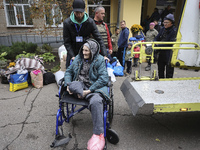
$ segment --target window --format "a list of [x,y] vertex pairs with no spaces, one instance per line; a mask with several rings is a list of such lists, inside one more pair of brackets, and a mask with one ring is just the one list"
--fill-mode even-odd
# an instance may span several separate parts
[[102,5],[105,9],[105,15],[104,22],[109,23],[110,23],[110,0],[88,0],[88,12],[90,17],[94,18],[94,14],[95,16],[94,12],[95,8],[100,5],[101,7]]
[[29,26],[32,27],[33,25],[33,24],[30,12],[30,7],[28,1],[29,0],[4,0],[6,17],[7,22],[7,26],[14,26],[12,27],[21,26],[27,26],[25,27]]
[[49,9],[46,10],[45,17],[46,21],[46,25],[55,26],[62,26],[62,14],[60,9],[58,5],[57,4],[53,4],[51,8],[52,9],[47,10]]

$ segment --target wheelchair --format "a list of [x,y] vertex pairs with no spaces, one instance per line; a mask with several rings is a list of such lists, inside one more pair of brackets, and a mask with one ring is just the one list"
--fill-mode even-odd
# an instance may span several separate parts
[[[52,148],[60,146],[66,144],[68,144],[72,137],[70,133],[69,133],[67,137],[64,136],[62,126],[64,122],[70,123],[70,118],[71,118],[77,114],[85,109],[88,109],[89,102],[83,99],[76,98],[66,93],[66,87],[64,87],[64,78],[59,81],[59,91],[57,97],[59,97],[59,108],[57,112],[56,121],[56,132],[55,139],[51,145],[50,145]],[[108,149],[107,148],[107,141],[111,143],[112,144],[117,144],[119,141],[119,137],[117,133],[112,129],[111,130],[111,125],[113,118],[114,103],[113,98],[113,91],[112,87],[113,85],[110,78],[107,86],[108,88],[108,92],[110,96],[110,100],[104,100],[103,103],[103,107],[104,131],[105,145],[104,150]],[[80,107],[77,108],[78,104]]]

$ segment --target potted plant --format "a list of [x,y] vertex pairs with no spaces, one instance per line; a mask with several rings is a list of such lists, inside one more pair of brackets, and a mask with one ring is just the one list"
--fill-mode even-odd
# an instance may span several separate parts
[[143,27],[142,26],[137,24],[133,24],[131,27],[132,37],[134,37],[139,34],[137,33],[143,30]]

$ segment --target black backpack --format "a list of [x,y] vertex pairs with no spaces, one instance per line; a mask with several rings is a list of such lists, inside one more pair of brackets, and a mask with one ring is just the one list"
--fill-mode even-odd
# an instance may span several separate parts
[[43,84],[46,85],[51,83],[55,83],[56,82],[55,77],[55,75],[51,72],[47,72],[43,74]]

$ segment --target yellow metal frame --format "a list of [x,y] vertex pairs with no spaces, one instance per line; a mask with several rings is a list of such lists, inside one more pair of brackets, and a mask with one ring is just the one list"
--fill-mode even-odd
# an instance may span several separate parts
[[178,81],[183,80],[200,80],[200,77],[187,77],[183,78],[167,78],[159,79],[159,81],[177,81],[180,80]]
[[177,104],[168,104],[154,105],[154,109],[153,112],[156,113],[161,112],[159,113],[172,112],[189,112],[200,111],[200,103],[181,103]]
[[[175,52],[176,54],[177,50],[181,49],[186,50],[200,50],[200,48],[198,44],[193,42],[140,42],[135,44],[132,46],[131,53],[132,58],[134,54],[140,54],[139,61],[139,63],[145,62],[144,59],[145,58],[147,57],[145,56],[151,56],[151,61],[153,64],[153,58],[154,60],[153,53],[152,51],[152,55],[147,55],[145,52],[145,46],[142,45],[151,44],[152,46],[153,51],[156,50],[172,50],[173,52],[173,56],[171,62],[174,67],[181,67],[183,66],[188,67],[186,66],[185,66],[183,62],[181,63],[176,58],[174,52]],[[160,45],[158,44],[174,45],[173,47],[159,47],[155,45]],[[134,47],[135,47],[138,46],[140,47],[140,52],[134,52]],[[179,47],[182,45],[187,45],[187,47]],[[180,66],[176,66],[177,62],[179,62],[180,64]],[[188,47],[188,45],[194,46],[192,47]],[[193,67],[195,68],[199,68],[200,70],[200,67]],[[176,55],[177,56],[178,52]]]
[[[168,50],[168,49],[173,51],[173,56],[171,62],[173,62],[171,65],[174,67],[180,67],[194,69],[200,69],[200,67],[191,67],[185,66],[183,62],[178,61],[174,56],[175,56],[174,52],[178,55],[177,50],[181,49],[186,50],[200,50],[200,46],[196,43],[192,42],[138,42],[132,46],[131,52],[131,56],[132,58],[134,54],[140,54],[139,59],[139,63],[141,64],[144,62],[146,62],[146,58],[147,56],[151,57],[151,63],[155,62],[154,61],[154,58],[153,53],[154,55],[154,50]],[[149,77],[141,77],[137,70],[135,73],[135,75],[136,75],[134,79],[137,80],[156,80],[159,78],[156,76],[156,72],[154,69],[153,75]],[[151,44],[153,51],[151,55],[147,55],[145,52],[145,48],[147,47],[143,46],[147,44]],[[159,47],[156,45],[160,45],[161,44],[166,44],[171,46],[172,45],[174,46],[172,47]],[[140,51],[138,52],[134,52],[134,47],[136,47],[138,46],[140,47]],[[176,79],[172,78],[174,79],[158,79],[161,80],[176,80]],[[186,47],[179,47],[184,45],[188,45]],[[183,78],[186,80],[191,79],[189,78]],[[192,47],[188,47],[189,44]],[[191,78],[194,79],[196,78]]]

